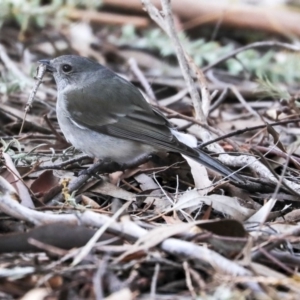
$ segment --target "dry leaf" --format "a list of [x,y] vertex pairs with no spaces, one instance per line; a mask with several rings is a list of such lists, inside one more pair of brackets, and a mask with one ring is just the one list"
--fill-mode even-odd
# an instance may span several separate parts
[[119,299],[126,300],[131,300],[135,299],[135,294],[128,288],[124,288],[120,290],[116,292],[115,292],[109,296],[104,299],[106,300],[121,300]]
[[214,189],[214,185],[213,187],[211,180],[208,178],[208,174],[206,169],[207,168],[202,165],[194,160],[184,155],[182,155],[190,166],[192,175],[194,180],[195,186],[198,190],[199,195],[203,196],[208,194],[208,193]]
[[51,189],[59,184],[59,178],[55,177],[52,170],[47,170],[40,174],[38,178],[32,183],[30,189],[31,187],[32,192],[37,193],[39,193],[43,195],[49,191]]
[[234,198],[222,195],[216,195],[202,196],[195,190],[191,190],[193,191],[188,191],[181,195],[177,203],[171,208],[168,211],[183,209],[189,208],[194,210],[204,203],[207,205],[211,205],[213,209],[217,210],[217,211],[222,213],[228,215],[234,219],[241,221],[245,220],[248,217],[254,214],[255,210],[251,209],[241,206],[238,200]]
[[82,205],[92,207],[90,208],[97,209],[101,207],[97,202],[96,202],[92,199],[87,196],[83,195],[81,195],[82,201]]
[[21,176],[15,166],[11,158],[7,153],[3,153],[3,156],[5,160],[6,166],[7,164],[6,176],[3,175],[7,181],[11,183],[14,188],[16,189],[21,200],[21,204],[29,208],[33,208],[34,206],[33,202],[27,188],[24,184],[22,180],[20,180]]
[[276,199],[271,198],[268,202],[263,205],[258,211],[249,218],[248,218],[247,222],[264,224],[263,223],[267,220],[267,218],[277,201]]
[[136,195],[133,193],[127,191],[114,185],[103,179],[101,182],[94,186],[88,191],[93,192],[94,192],[113,197],[118,198],[129,201],[135,201],[136,199]]
[[20,300],[44,300],[47,295],[48,297],[49,291],[50,293],[49,289],[45,288],[34,288],[25,294]]

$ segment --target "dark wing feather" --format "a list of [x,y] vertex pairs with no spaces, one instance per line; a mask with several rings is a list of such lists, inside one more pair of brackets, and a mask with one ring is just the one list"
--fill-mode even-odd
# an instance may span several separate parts
[[115,76],[103,79],[95,84],[73,91],[68,92],[65,98],[67,102],[67,107],[71,118],[79,125],[104,133],[112,135],[116,137],[134,140],[171,150],[169,145],[174,143],[174,148],[171,147],[173,151],[179,151],[178,147],[179,143],[169,129],[170,124],[164,116],[153,109],[146,101],[136,87],[130,83],[115,75]]

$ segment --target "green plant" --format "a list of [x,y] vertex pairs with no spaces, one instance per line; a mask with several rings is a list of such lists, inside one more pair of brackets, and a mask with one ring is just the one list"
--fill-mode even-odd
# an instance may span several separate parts
[[[260,52],[254,49],[250,49],[237,55],[237,59],[233,58],[229,59],[223,64],[230,74],[238,75],[245,71],[249,72],[252,77],[257,77],[261,80],[268,77],[269,83],[283,83],[291,85],[298,83],[300,80],[300,63],[299,54],[282,51],[275,52],[273,49],[266,52]],[[127,25],[122,28],[122,32],[120,37],[111,36],[111,41],[119,45],[135,45],[135,47],[143,49],[158,51],[161,56],[166,56],[175,55],[173,44],[166,35],[166,34],[159,29],[146,29],[139,35],[132,25]],[[222,45],[216,41],[212,41],[208,42],[203,39],[190,40],[186,34],[180,31],[179,37],[184,49],[191,55],[198,66],[203,66],[214,62],[219,58],[231,52],[234,48],[233,44]]]

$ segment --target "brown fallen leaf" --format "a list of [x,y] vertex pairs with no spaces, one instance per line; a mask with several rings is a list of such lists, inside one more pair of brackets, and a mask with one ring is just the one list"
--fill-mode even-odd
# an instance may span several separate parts
[[39,193],[41,197],[51,189],[59,184],[59,178],[55,177],[52,170],[46,170],[45,172],[41,173],[37,179],[32,183],[30,187],[33,193]]

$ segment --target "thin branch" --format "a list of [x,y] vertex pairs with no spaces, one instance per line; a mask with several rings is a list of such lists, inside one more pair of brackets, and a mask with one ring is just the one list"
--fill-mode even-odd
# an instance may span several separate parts
[[20,130],[19,135],[22,133],[26,117],[28,112],[31,107],[38,89],[41,83],[43,82],[42,79],[46,71],[46,65],[40,64],[37,69],[36,76],[35,75],[36,82],[31,92],[30,93],[25,109],[25,111],[23,121]]
[[229,87],[225,87],[225,88],[222,92],[220,96],[219,96],[217,100],[215,100],[213,104],[212,104],[210,108],[209,113],[211,113],[216,109],[218,108],[221,103],[225,100],[228,94],[229,89],[227,88]]
[[128,207],[132,204],[133,200],[127,202],[115,212],[115,214],[104,224],[97,230],[93,236],[88,242],[81,250],[75,258],[72,264],[72,266],[74,266],[81,262],[90,252],[96,243],[99,239],[105,232],[110,226],[110,225],[114,223]]
[[193,286],[190,274],[189,266],[187,261],[184,261],[183,264],[183,268],[185,272],[186,282],[186,284],[191,294],[192,298],[193,299],[197,299],[197,295]]
[[258,42],[252,43],[243,47],[241,47],[222,57],[216,61],[207,66],[203,68],[202,69],[203,72],[206,72],[216,66],[230,58],[231,58],[244,51],[255,48],[268,47],[277,47],[297,52],[300,51],[300,47],[291,44],[273,41],[265,41],[261,42]]
[[36,171],[41,170],[61,170],[65,167],[73,164],[76,163],[80,162],[85,159],[91,159],[90,157],[86,155],[81,155],[83,156],[73,158],[68,160],[61,163],[50,165],[40,166],[36,167]]
[[160,269],[160,265],[161,264],[157,263],[155,265],[154,273],[152,277],[151,286],[151,294],[150,298],[151,300],[155,300],[156,298],[156,291],[158,279]]
[[291,123],[296,122],[300,122],[300,118],[296,118],[298,119],[295,119],[280,121],[268,124],[261,125],[250,127],[245,127],[247,128],[237,130],[221,136],[210,141],[205,142],[201,144],[200,148],[203,148],[211,144],[222,140],[228,138],[242,134],[247,132],[265,128],[268,126],[277,126]]
[[229,87],[236,97],[240,102],[248,111],[249,112],[254,116],[259,118],[262,119],[262,117],[250,106],[240,93],[236,87],[232,85],[233,86],[229,86]]
[[156,97],[153,90],[151,86],[142,72],[139,67],[136,61],[132,56],[128,61],[130,67],[132,71],[137,78],[140,82],[144,89],[151,101],[155,103],[156,104],[158,104]]

